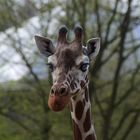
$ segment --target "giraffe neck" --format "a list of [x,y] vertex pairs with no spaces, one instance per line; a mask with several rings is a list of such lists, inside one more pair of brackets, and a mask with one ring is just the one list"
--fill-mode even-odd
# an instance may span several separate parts
[[73,134],[74,140],[96,140],[96,137],[94,129],[92,122],[91,115],[91,105],[89,97],[88,86],[86,86],[82,91],[81,93],[76,96],[71,98],[71,113],[73,129]]

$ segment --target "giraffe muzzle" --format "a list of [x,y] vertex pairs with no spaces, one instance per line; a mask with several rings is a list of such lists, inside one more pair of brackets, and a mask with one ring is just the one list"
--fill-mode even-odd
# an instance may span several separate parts
[[48,105],[51,110],[57,112],[63,110],[68,103],[70,98],[70,97],[68,93],[68,88],[62,85],[58,84],[57,84],[55,85],[51,88],[51,89],[48,101]]

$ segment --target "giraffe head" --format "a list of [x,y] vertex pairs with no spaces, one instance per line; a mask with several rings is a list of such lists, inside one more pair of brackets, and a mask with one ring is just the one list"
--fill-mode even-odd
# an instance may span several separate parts
[[64,26],[59,29],[58,38],[56,44],[56,46],[54,46],[51,40],[45,37],[35,35],[35,39],[36,43],[41,53],[48,57],[48,65],[52,74],[53,84],[50,91],[48,102],[48,104],[51,110],[55,111],[59,111],[63,110],[65,106],[69,103],[71,97],[81,93],[80,91],[88,84],[87,75],[90,61],[96,57],[99,51],[100,47],[100,39],[98,38],[93,38],[89,40],[88,39],[87,45],[86,47],[82,46],[82,39],[83,31],[81,27],[77,26],[74,30],[75,35],[75,39],[71,42],[67,42],[67,35],[68,29]]

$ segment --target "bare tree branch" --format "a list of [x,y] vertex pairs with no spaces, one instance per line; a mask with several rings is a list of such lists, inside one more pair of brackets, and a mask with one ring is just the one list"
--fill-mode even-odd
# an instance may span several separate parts
[[134,110],[130,110],[126,112],[124,112],[117,126],[113,132],[110,138],[110,140],[113,140],[114,136],[115,138],[116,136],[122,128],[123,126],[130,116],[131,115],[138,112],[139,110],[140,112],[140,109],[132,109]]
[[101,30],[102,28],[100,19],[99,8],[98,0],[95,0],[95,11],[97,19],[97,21],[98,31],[97,31],[100,38],[101,38],[101,43],[102,41],[102,37]]
[[137,73],[138,73],[140,69],[140,65],[138,65],[134,72],[132,74],[130,81],[131,81],[131,85],[126,91],[123,95],[115,105],[116,107],[120,105],[125,99],[126,101],[126,97],[127,99],[131,93],[135,90],[136,90],[137,86],[138,88],[139,83],[135,84],[137,85],[134,84],[135,80],[137,77]]
[[9,119],[17,124],[22,128],[28,132],[32,133],[31,129],[30,129],[23,123],[21,122],[23,121],[19,121],[19,120],[15,118],[11,115],[7,113],[5,113],[0,110],[0,115],[1,115]]
[[137,110],[139,111],[135,113],[134,117],[130,120],[130,124],[129,124],[127,129],[124,134],[120,140],[127,140],[128,136],[129,136],[131,131],[133,130],[140,115],[140,110]]
[[[120,32],[121,38],[119,44],[119,50],[118,54],[119,56],[117,65],[113,80],[112,91],[112,92],[109,104],[108,103],[108,108],[106,116],[106,120],[105,121],[103,130],[104,130],[103,134],[103,138],[104,140],[108,140],[109,138],[109,131],[111,124],[111,118],[114,111],[114,107],[116,98],[117,96],[119,84],[119,76],[124,60],[123,55],[124,49],[124,45],[126,37],[126,36],[128,29],[130,21],[131,5],[132,0],[129,0],[128,3],[128,8],[123,20],[120,26]],[[108,37],[107,36],[105,40],[107,40]],[[119,3],[116,0],[117,4]],[[108,28],[108,30],[107,33],[109,30]],[[111,22],[112,24],[112,21]]]

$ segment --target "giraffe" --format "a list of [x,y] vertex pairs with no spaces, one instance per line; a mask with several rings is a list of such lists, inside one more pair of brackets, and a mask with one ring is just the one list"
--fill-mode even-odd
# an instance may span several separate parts
[[75,37],[73,41],[69,42],[68,40],[67,42],[67,34],[68,30],[66,26],[62,26],[59,30],[56,45],[55,43],[55,47],[52,42],[49,38],[43,37],[44,36],[35,35],[35,40],[40,52],[48,58],[48,62],[47,64],[51,72],[52,77],[53,81],[53,84],[50,90],[50,92],[48,100],[48,105],[51,110],[56,112],[61,111],[67,106],[69,106],[70,111],[72,120],[73,132],[73,139],[76,140],[97,140],[94,128],[94,125],[92,124],[91,111],[91,105],[89,97],[88,86],[88,71],[89,65],[92,60],[94,60],[98,53],[100,48],[100,39],[98,38],[93,38],[87,41],[87,43],[86,47],[82,45],[83,30],[80,26],[76,26],[74,30]]

